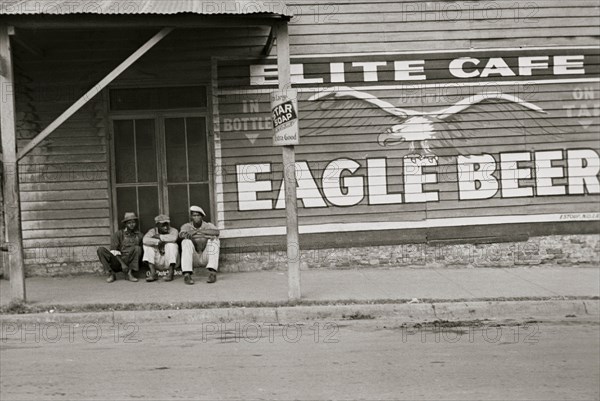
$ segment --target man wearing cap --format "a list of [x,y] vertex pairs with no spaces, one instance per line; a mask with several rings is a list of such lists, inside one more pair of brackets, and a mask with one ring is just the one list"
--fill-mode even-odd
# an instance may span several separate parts
[[191,206],[190,211],[191,222],[185,224],[181,227],[179,236],[183,239],[182,244],[182,253],[181,264],[185,284],[194,284],[192,277],[193,267],[206,267],[209,273],[207,283],[216,283],[220,248],[219,236],[220,232],[212,223],[203,220],[206,215],[202,208],[198,206]]
[[102,246],[97,249],[97,255],[105,270],[110,273],[107,282],[112,284],[116,279],[116,273],[121,271],[126,274],[129,281],[136,282],[139,280],[134,276],[133,271],[138,271],[139,267],[139,262],[142,252],[141,244],[142,242],[142,235],[137,228],[138,217],[132,212],[126,212],[122,221],[123,228],[114,233],[111,239],[110,251]]
[[155,270],[168,270],[167,274],[164,278],[165,281],[172,281],[179,254],[177,242],[178,236],[178,230],[174,228],[170,227],[170,217],[162,214],[155,217],[155,227],[149,230],[145,235],[143,239],[143,250],[144,252],[143,261],[147,263],[150,270],[150,276],[145,279],[149,282],[157,281],[158,276]]

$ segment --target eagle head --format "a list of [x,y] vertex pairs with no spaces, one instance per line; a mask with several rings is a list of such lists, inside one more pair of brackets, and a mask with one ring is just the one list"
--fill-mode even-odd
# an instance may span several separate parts
[[380,146],[396,145],[406,141],[419,141],[431,139],[434,133],[433,123],[431,119],[423,116],[414,116],[405,121],[404,123],[395,125],[389,128],[383,133],[380,134],[378,138],[378,142]]

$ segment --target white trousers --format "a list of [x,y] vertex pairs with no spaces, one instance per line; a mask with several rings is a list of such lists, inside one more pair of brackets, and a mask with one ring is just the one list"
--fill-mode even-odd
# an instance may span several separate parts
[[220,251],[220,242],[218,238],[214,239],[209,239],[203,252],[197,252],[193,242],[188,239],[182,240],[182,247],[181,264],[182,272],[192,272],[194,267],[205,267],[217,271]]
[[154,264],[156,269],[160,270],[164,270],[168,269],[171,264],[177,265],[179,254],[178,245],[175,243],[165,243],[165,251],[164,255],[160,254],[160,253],[156,247],[149,246],[145,245],[143,247],[143,261]]

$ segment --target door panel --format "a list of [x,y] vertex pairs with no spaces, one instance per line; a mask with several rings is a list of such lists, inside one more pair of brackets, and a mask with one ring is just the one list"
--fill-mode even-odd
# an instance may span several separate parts
[[135,211],[140,218],[140,227],[143,232],[154,226],[154,216],[160,213],[170,214],[172,226],[178,228],[189,220],[188,210],[191,205],[200,205],[210,219],[210,190],[208,168],[208,150],[205,117],[164,117],[158,114],[153,118],[113,120],[115,155],[115,178],[117,219],[121,219],[125,212]]
[[159,213],[159,207],[158,194],[159,184],[157,179],[158,175],[156,124],[154,119],[128,119],[126,120],[115,120],[113,124],[115,151],[115,176],[117,216],[119,224],[125,212],[134,211],[140,218],[140,229],[144,231],[150,229],[154,224],[153,218]]
[[167,162],[167,180],[169,211],[173,224],[178,228],[189,220],[188,212],[190,205],[197,205],[202,207],[210,218],[210,204],[208,168],[208,159],[206,129],[206,121],[204,117],[178,117],[164,119],[164,126]]
[[135,128],[136,130],[136,154],[138,177],[137,182],[157,182],[157,172],[158,168],[157,163],[157,157],[155,125],[155,120],[136,120]]
[[114,132],[115,160],[116,183],[132,183],[136,182],[136,165],[135,160],[132,156],[135,148],[134,120],[121,120],[113,122]]

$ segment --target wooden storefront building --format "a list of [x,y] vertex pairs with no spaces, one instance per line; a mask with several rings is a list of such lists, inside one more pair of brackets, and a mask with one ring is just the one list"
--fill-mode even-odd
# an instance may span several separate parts
[[[14,95],[20,216],[24,264],[28,274],[98,271],[95,248],[107,245],[125,210],[138,212],[143,230],[150,228],[155,214],[168,212],[177,228],[186,221],[189,204],[200,204],[222,231],[223,253],[231,268],[248,260],[226,255],[280,251],[285,241],[284,171],[280,148],[273,146],[269,94],[278,88],[276,27],[289,26],[291,86],[299,91],[300,144],[296,148],[296,172],[301,249],[339,249],[358,255],[404,244],[523,242],[532,237],[580,236],[579,247],[598,247],[587,240],[599,233],[600,107],[599,5],[593,0],[498,1],[494,2],[307,0],[280,2],[244,1],[80,1],[1,1],[0,24],[12,47],[14,94],[2,90],[3,100]],[[38,144],[30,142],[122,62],[148,44],[152,37],[156,42]]]

